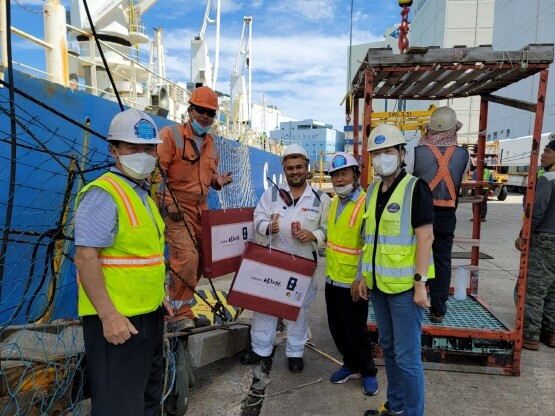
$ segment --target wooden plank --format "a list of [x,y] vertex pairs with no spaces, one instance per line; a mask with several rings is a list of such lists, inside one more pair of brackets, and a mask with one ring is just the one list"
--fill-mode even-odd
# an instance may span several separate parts
[[516,73],[517,69],[504,69],[500,70],[496,70],[492,71],[490,70],[487,77],[478,77],[467,85],[463,86],[458,90],[454,90],[453,96],[482,95],[487,92],[488,93],[495,91],[520,79],[521,72]]
[[450,70],[448,71],[442,71],[442,74],[438,80],[438,84],[428,90],[423,94],[431,97],[435,96],[451,82],[455,80],[460,77],[459,71]]
[[[474,69],[469,72],[465,72],[461,71],[460,73],[460,77],[455,79],[453,85],[447,88],[443,91],[441,95],[445,97],[451,96],[454,92],[458,90],[468,83],[472,81],[476,78],[479,73],[479,69]],[[490,70],[485,70],[482,72],[486,72]]]
[[[431,48],[423,53],[394,55],[390,48],[369,49],[366,61],[362,63],[352,85],[356,97],[362,98],[365,85],[357,80],[369,67],[375,72],[373,98],[402,98],[420,100],[453,98],[489,94],[547,68],[553,60],[554,48],[553,44],[532,44],[518,51],[492,51],[491,46],[485,46],[474,48]],[[441,75],[433,76],[435,70],[441,70]],[[454,84],[445,90],[445,85],[450,82]],[[409,72],[413,72],[407,79],[405,75]],[[395,73],[401,72],[401,77]],[[380,83],[384,84],[377,88]]]
[[406,74],[401,72],[394,72],[392,73],[385,73],[385,76],[383,77],[384,85],[378,88],[375,88],[375,93],[381,95],[387,95],[388,91],[397,86],[402,78]]
[[427,88],[429,88],[431,83],[437,81],[441,72],[432,71],[428,71],[423,73],[422,77],[416,82],[406,88],[402,93],[403,97],[410,96],[425,96],[421,93]]
[[394,65],[409,66],[417,64],[423,65],[430,64],[445,64],[479,62],[486,63],[494,63],[509,62],[515,65],[520,65],[520,63],[549,63],[553,62],[554,54],[553,44],[531,44],[518,51],[493,51],[491,47],[487,46],[468,48],[447,48],[429,49],[426,53],[416,54],[401,54],[393,55],[391,50],[377,49],[370,48],[367,54],[367,59],[368,65],[374,67]]
[[396,96],[399,91],[403,91],[411,86],[413,83],[418,82],[419,78],[424,75],[424,73],[420,71],[411,71],[409,76],[404,80],[396,87],[391,91],[388,91],[388,95],[395,96]]

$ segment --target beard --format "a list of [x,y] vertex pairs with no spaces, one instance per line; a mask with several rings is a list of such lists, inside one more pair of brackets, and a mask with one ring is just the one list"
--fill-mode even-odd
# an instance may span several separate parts
[[290,188],[296,188],[304,186],[306,182],[306,176],[302,176],[287,177],[287,182]]

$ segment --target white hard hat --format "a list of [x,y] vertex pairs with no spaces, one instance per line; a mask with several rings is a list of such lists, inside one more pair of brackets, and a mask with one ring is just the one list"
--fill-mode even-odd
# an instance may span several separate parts
[[309,161],[308,153],[307,152],[303,147],[298,144],[292,144],[288,146],[287,146],[284,151],[281,157],[282,164],[287,157],[296,156],[300,156]]
[[455,112],[452,108],[448,107],[440,107],[435,110],[430,117],[429,128],[435,131],[445,131],[449,130],[455,126],[457,122],[457,117]]
[[406,144],[406,140],[403,134],[399,128],[393,125],[389,124],[380,124],[374,128],[371,132],[367,143],[368,151],[372,151],[380,149],[385,148]]
[[163,143],[159,137],[157,129],[151,117],[143,112],[131,108],[117,114],[111,121],[108,133],[108,141],[119,141],[138,144],[159,144]]
[[359,166],[355,158],[351,154],[343,152],[337,152],[330,161],[328,171],[331,175],[331,173],[344,168],[351,167],[359,167]]

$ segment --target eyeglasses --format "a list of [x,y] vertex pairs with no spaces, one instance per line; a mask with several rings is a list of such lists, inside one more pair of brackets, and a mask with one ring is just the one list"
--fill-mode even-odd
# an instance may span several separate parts
[[332,161],[332,168],[337,169],[343,167],[347,165],[347,161],[345,157],[341,155],[337,155]]
[[193,106],[193,108],[198,114],[202,115],[206,114],[210,117],[215,117],[216,113],[216,111],[211,109],[208,109],[203,107]]

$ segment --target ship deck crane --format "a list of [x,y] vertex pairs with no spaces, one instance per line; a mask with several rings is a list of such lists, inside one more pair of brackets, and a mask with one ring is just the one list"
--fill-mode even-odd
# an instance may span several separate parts
[[[208,0],[202,26],[199,34],[192,39],[191,44],[191,81],[193,84],[193,89],[199,86],[208,86],[214,89],[216,84],[219,64],[220,22],[220,0],[217,0],[216,5],[215,18],[211,20],[210,15],[212,7],[212,0]],[[205,32],[209,23],[216,23],[214,67],[211,66],[208,50],[205,38]]]
[[[234,68],[231,74],[230,95],[230,113],[233,115],[234,121],[242,125],[249,125],[251,120],[252,102],[251,104],[252,94],[252,89],[251,77],[252,73],[251,66],[252,25],[252,16],[245,16],[243,19],[243,25],[241,39]],[[248,81],[246,84],[244,74],[245,66],[248,70]]]

